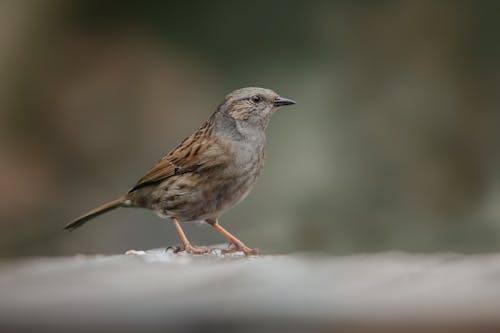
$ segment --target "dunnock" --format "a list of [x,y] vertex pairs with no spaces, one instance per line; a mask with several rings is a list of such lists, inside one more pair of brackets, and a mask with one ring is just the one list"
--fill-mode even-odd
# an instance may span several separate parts
[[271,90],[260,88],[250,87],[233,91],[227,95],[224,101],[204,124],[163,158],[124,195],[84,214],[65,226],[64,229],[72,230],[82,225],[94,217],[119,207],[134,207],[151,209],[162,218],[170,218],[174,224],[183,244],[183,249],[189,253],[199,254],[206,253],[209,249],[205,247],[196,247],[190,244],[179,223],[187,221],[204,221],[222,234],[232,243],[232,247],[225,251],[241,251],[248,255],[258,253],[255,249],[250,248],[227,231],[218,222],[219,216],[225,211],[240,202],[248,195],[264,164],[265,130],[273,113],[281,106],[296,104],[292,100],[281,97]]

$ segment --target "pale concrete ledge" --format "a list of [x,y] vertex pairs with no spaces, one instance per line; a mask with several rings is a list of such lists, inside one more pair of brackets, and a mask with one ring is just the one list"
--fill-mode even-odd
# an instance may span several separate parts
[[224,332],[230,330],[254,332],[263,331],[330,331],[335,328],[343,331],[384,332],[412,328],[411,332],[422,331],[475,331],[479,328],[500,329],[500,255],[463,256],[450,254],[426,255],[414,255],[402,253],[387,253],[334,257],[296,254],[292,255],[251,257],[210,255],[194,256],[172,253],[161,249],[138,255],[94,256],[81,256],[57,258],[40,258],[0,263],[0,332],[47,331],[88,332],[102,330],[124,332],[134,331],[149,332],[185,331]]

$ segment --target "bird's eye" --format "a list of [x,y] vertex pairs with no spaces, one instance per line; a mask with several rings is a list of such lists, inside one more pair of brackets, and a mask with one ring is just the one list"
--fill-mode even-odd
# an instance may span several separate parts
[[251,99],[254,103],[257,103],[261,101],[263,99],[258,95],[254,95],[256,96],[252,96]]

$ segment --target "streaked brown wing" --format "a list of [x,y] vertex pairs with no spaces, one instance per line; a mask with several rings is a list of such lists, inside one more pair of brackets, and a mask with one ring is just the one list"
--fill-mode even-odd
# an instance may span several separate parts
[[176,148],[163,158],[141,178],[129,192],[133,192],[135,190],[164,180],[175,175],[191,172],[196,172],[206,168],[217,166],[228,162],[227,150],[227,146],[217,139],[204,135],[205,133],[198,131],[186,139]]

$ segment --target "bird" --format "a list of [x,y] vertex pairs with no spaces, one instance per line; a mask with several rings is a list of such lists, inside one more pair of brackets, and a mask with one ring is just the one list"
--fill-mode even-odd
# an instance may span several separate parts
[[258,250],[249,247],[224,228],[219,222],[220,215],[242,201],[250,192],[263,167],[265,158],[266,130],[272,115],[281,107],[296,104],[294,100],[282,97],[272,90],[258,87],[246,87],[228,93],[222,102],[203,125],[186,138],[175,148],[162,158],[126,193],[80,216],[64,226],[65,230],[71,231],[100,215],[120,207],[145,208],[153,211],[161,218],[170,219],[175,227],[183,246],[176,249],[191,254],[204,254],[210,251],[209,247],[191,245],[180,224],[181,222],[200,221],[207,223],[226,238],[232,244],[223,253],[239,251],[247,255],[258,255]]

